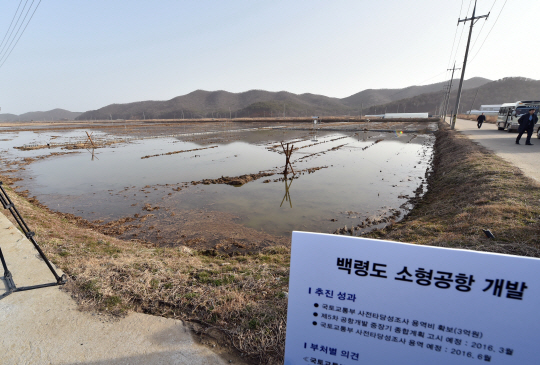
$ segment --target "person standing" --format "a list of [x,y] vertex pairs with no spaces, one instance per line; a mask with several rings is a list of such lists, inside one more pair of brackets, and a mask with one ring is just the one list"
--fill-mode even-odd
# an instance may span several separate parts
[[478,115],[477,121],[477,125],[479,129],[480,129],[483,123],[486,119],[486,116],[485,118],[484,113],[482,113],[479,117]]
[[534,111],[537,111],[533,108],[530,108],[529,113],[521,116],[518,121],[519,125],[518,131],[518,135],[516,140],[516,144],[520,144],[519,141],[525,130],[527,133],[526,145],[534,145],[530,141],[531,137],[533,133],[534,125],[538,122],[538,118]]

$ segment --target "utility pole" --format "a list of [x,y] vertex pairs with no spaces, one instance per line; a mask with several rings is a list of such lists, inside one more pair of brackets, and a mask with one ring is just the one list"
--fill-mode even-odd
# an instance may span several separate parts
[[451,88],[452,86],[454,75],[455,70],[461,70],[460,69],[462,68],[456,68],[454,63],[454,67],[451,69],[447,69],[447,71],[452,70],[452,74],[450,80],[449,85],[446,96],[444,111],[443,120],[447,119],[446,118],[448,108],[450,99]]
[[445,116],[443,114],[446,104],[447,97],[448,93],[449,86],[449,82],[448,81],[447,85],[443,86],[443,90],[442,88],[443,93],[443,97],[441,101],[439,109],[440,113],[439,115],[445,120]]
[[477,20],[483,18],[488,18],[489,14],[480,16],[475,16],[476,8],[476,0],[475,1],[475,5],[473,9],[473,13],[471,18],[459,19],[458,24],[462,22],[466,22],[470,20],[470,27],[468,39],[462,70],[460,82],[458,89],[455,106],[454,110],[455,114],[453,114],[451,125],[451,129],[454,129],[458,111],[461,95],[464,78],[465,74],[468,55],[471,38],[473,27],[476,21]]
[[469,111],[469,115],[472,114],[470,113],[473,107],[473,105],[475,101],[478,94],[478,92],[480,88],[478,88],[472,103],[471,104],[470,110]]

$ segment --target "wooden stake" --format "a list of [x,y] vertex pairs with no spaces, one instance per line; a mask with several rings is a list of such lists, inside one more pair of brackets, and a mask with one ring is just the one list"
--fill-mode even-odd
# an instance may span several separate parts
[[287,143],[286,148],[283,144],[283,142],[280,142],[281,145],[285,155],[286,159],[285,167],[284,172],[285,176],[288,172],[288,167],[290,167],[293,174],[294,175],[295,173],[291,163],[290,162],[290,158],[294,149],[294,145],[291,145],[291,147],[289,150],[289,143]]
[[96,148],[96,147],[92,139],[91,140],[91,136],[86,130],[86,133],[88,137],[88,138],[90,141],[93,147]]

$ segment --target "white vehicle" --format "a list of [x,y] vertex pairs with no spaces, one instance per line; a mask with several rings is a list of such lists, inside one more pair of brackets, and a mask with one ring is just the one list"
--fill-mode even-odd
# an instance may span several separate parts
[[[529,109],[534,108],[537,114],[540,106],[540,101],[518,101],[513,103],[508,103],[502,104],[499,110],[498,116],[497,123],[498,130],[507,130],[508,132],[517,131],[519,126],[518,119],[524,114],[528,113]],[[534,127],[537,129],[539,125],[538,124]],[[540,135],[537,137],[540,138]]]

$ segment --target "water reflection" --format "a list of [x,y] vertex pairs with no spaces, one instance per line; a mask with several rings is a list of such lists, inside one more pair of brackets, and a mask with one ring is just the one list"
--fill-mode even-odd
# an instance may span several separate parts
[[294,174],[293,176],[290,180],[287,178],[287,174],[284,174],[285,194],[280,205],[281,208],[284,202],[285,201],[289,202],[290,208],[293,208],[292,203],[292,201],[290,195],[290,188],[294,179]]
[[91,155],[91,161],[94,161],[94,158],[98,160],[99,160],[99,157],[98,159],[96,155],[95,157],[95,148],[90,148],[92,149],[87,148],[86,149]]
[[310,134],[311,136],[311,142],[318,142],[318,131],[316,128],[313,133],[312,131]]
[[[89,220],[102,220],[109,221],[129,216],[149,214],[144,208],[147,204],[160,209],[152,211],[155,230],[164,229],[160,224],[173,224],[173,212],[178,217],[184,212],[194,210],[232,213],[241,225],[274,234],[285,236],[293,230],[332,232],[339,227],[356,225],[366,218],[389,209],[399,209],[424,181],[432,150],[433,136],[408,133],[358,131],[354,132],[273,130],[234,134],[234,140],[218,141],[196,137],[184,140],[177,138],[150,139],[100,148],[98,152],[88,146],[89,155],[78,153],[44,159],[26,166],[26,170],[19,172],[25,180],[19,185],[50,208],[77,215]],[[69,141],[73,139],[83,143],[84,130],[64,132],[22,132],[1,137],[14,139],[2,143],[3,152],[19,159],[50,154],[48,150],[21,151],[11,148],[30,142],[50,141],[56,135],[55,141]],[[238,177],[259,172],[276,172],[273,177],[252,180],[238,188],[223,184],[194,184],[190,182],[223,177]],[[287,163],[283,152],[292,150],[293,143],[295,148]],[[292,203],[292,184],[294,180],[295,204]],[[210,145],[219,145],[215,148],[199,150]],[[159,157],[142,159],[145,155],[155,155]],[[181,236],[181,228],[171,233]],[[287,167],[287,174],[283,176],[284,162]],[[200,149],[193,152],[175,153],[196,149]]]

